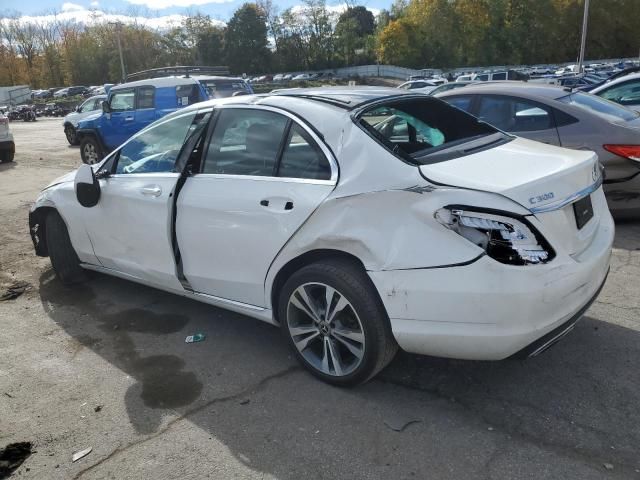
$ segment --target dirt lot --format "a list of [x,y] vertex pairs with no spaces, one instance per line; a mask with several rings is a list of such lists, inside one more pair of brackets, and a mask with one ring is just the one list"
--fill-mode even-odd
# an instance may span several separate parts
[[[0,165],[0,295],[12,282],[28,282],[30,288],[16,299],[0,301],[0,448],[12,442],[31,441],[34,452],[13,476],[42,479],[232,479],[472,479],[557,478],[568,479],[640,478],[640,223],[619,224],[609,280],[602,294],[573,332],[543,356],[524,362],[462,362],[400,354],[379,378],[362,387],[349,390],[332,388],[315,380],[299,368],[275,328],[255,320],[113,278],[98,276],[84,286],[66,290],[53,277],[48,260],[34,257],[27,227],[28,208],[42,186],[79,164],[79,151],[66,145],[60,120],[42,120],[34,124],[12,123],[16,144],[16,163]],[[203,343],[184,344],[185,336],[199,331],[208,335]],[[92,453],[72,464],[72,453],[92,446]]]

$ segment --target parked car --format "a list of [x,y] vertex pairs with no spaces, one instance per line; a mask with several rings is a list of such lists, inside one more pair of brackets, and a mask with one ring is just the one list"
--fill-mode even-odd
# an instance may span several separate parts
[[474,85],[461,90],[442,93],[439,97],[453,105],[475,115],[484,121],[506,132],[541,142],[579,150],[587,149],[596,152],[605,169],[606,179],[605,191],[610,208],[618,215],[637,215],[640,211],[640,117],[638,113],[590,94],[539,84],[502,83],[490,85]]
[[80,144],[81,159],[85,163],[93,164],[98,162],[107,154],[140,130],[167,114],[192,104],[208,99],[208,95],[202,83],[194,78],[164,77],[136,81],[122,84],[110,88],[108,99],[102,102],[102,112],[91,115],[79,122],[76,131],[77,140]]
[[[564,149],[510,136],[431,96],[387,88],[348,88],[286,89],[278,95],[232,97],[193,105],[161,119],[120,146],[98,165],[85,165],[45,187],[29,213],[29,227],[38,256],[49,256],[58,278],[67,284],[82,280],[84,268],[115,275],[280,325],[298,360],[317,377],[339,386],[367,381],[389,363],[398,347],[413,353],[468,359],[497,360],[512,356],[537,355],[569,331],[599,293],[607,275],[615,229],[601,188],[602,174],[595,153]],[[375,126],[393,116],[402,118],[404,134],[385,137]]]
[[425,80],[411,80],[413,81],[408,81],[402,84],[397,87],[398,89],[409,90],[417,93],[418,92],[428,94],[432,91],[438,86],[433,83],[429,82]]
[[70,145],[78,145],[77,131],[78,125],[80,121],[96,113],[102,111],[102,101],[107,99],[107,95],[97,95],[89,98],[76,108],[73,112],[66,115],[63,121],[63,127],[65,135]]
[[59,98],[71,97],[78,95],[84,95],[90,93],[88,88],[84,86],[74,86],[65,88],[59,90],[54,93],[54,97]]
[[248,94],[254,94],[252,87],[243,79],[239,78],[216,76],[192,76],[204,87],[209,99],[224,98],[232,96],[238,92],[242,92]]
[[590,93],[632,109],[636,111],[640,112],[640,73],[634,73],[619,77],[609,82],[603,84],[591,90]]
[[14,158],[15,150],[15,145],[13,136],[10,130],[9,120],[7,116],[0,112],[0,162],[12,162]]
[[441,85],[430,91],[429,94],[433,96],[437,95],[444,92],[456,89],[461,88],[478,83],[473,81],[457,81],[453,82],[449,82]]

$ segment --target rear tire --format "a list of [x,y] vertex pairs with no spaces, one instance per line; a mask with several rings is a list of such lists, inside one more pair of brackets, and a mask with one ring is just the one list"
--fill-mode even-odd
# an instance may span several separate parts
[[0,163],[6,163],[13,162],[14,158],[14,151],[9,150],[5,150],[5,151],[0,152]]
[[76,253],[71,243],[66,225],[60,216],[57,212],[50,212],[46,218],[46,238],[48,251],[52,266],[59,280],[65,285],[69,285],[81,282],[87,279],[84,271],[80,266],[80,262]]
[[91,136],[85,136],[81,141],[80,146],[81,160],[86,164],[95,164],[100,162],[103,158],[103,154],[102,149],[99,143],[95,137]]
[[348,261],[334,259],[311,264],[294,273],[284,285],[280,294],[278,310],[281,327],[298,359],[312,374],[328,383],[340,386],[352,386],[366,382],[384,368],[393,358],[398,348],[392,333],[386,311],[372,282],[361,267]]

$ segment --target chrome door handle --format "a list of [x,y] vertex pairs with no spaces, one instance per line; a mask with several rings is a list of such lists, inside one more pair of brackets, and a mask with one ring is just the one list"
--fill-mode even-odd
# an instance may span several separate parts
[[140,192],[144,195],[157,197],[161,195],[162,191],[162,190],[158,185],[143,187]]
[[132,117],[125,117],[125,119],[124,120],[128,122],[132,121],[135,119]]

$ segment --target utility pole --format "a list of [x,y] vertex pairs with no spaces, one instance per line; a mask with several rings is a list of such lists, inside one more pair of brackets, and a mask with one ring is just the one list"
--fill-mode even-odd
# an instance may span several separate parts
[[582,30],[581,45],[577,73],[579,74],[583,72],[583,68],[584,58],[586,43],[588,22],[589,8],[589,4],[590,0],[584,0],[584,13]]
[[121,42],[122,22],[118,21],[116,22],[109,22],[110,25],[114,25],[115,27],[117,43],[118,48],[121,67],[122,83],[125,83],[127,78],[125,66],[123,56]]

